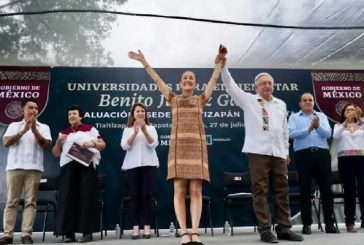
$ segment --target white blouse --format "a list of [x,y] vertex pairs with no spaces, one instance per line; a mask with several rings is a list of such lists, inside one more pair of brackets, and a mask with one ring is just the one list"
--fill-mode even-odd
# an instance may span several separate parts
[[134,134],[134,128],[132,127],[125,128],[121,140],[121,145],[122,149],[126,150],[126,154],[122,166],[122,170],[127,170],[132,169],[137,167],[150,166],[154,166],[159,167],[159,161],[155,149],[159,143],[158,140],[158,135],[155,127],[150,125],[146,125],[147,130],[148,134],[155,140],[149,145],[145,136],[140,129],[132,145],[127,144],[127,140]]
[[361,126],[357,125],[357,126],[352,132],[348,127],[344,127],[344,124],[336,124],[334,127],[333,134],[333,138],[338,140],[338,155],[339,157],[344,156],[364,156],[364,124],[360,125]]

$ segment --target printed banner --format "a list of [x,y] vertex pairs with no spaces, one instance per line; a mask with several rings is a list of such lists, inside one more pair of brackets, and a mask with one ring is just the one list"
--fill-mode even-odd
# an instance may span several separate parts
[[326,114],[332,121],[336,122],[340,121],[341,114],[343,107],[350,102],[358,105],[364,110],[364,100],[363,96],[364,92],[364,71],[314,71],[312,74],[312,78],[316,103],[320,110]]
[[[160,218],[160,227],[167,226],[173,219],[173,184],[166,181],[167,171],[167,159],[172,118],[171,109],[154,82],[149,78],[144,69],[136,68],[69,68],[57,67],[52,69],[50,96],[47,109],[41,119],[50,126],[54,138],[58,137],[58,132],[69,125],[67,118],[67,107],[72,104],[78,104],[83,108],[85,113],[84,122],[94,125],[99,131],[106,143],[107,147],[102,153],[102,157],[98,171],[108,176],[107,200],[108,210],[118,210],[125,180],[121,167],[125,153],[120,147],[120,143],[123,130],[126,126],[131,105],[137,102],[144,103],[148,108],[149,121],[156,127],[159,138],[159,145],[156,149],[160,164],[156,175],[155,188],[159,209],[164,211],[166,215]],[[205,126],[208,151],[209,168],[211,183],[204,186],[204,194],[210,196],[215,210],[223,210],[223,197],[224,193],[222,178],[224,171],[248,171],[246,156],[241,152],[244,140],[244,128],[243,111],[237,107],[225,90],[223,83],[219,80],[208,104],[203,111],[203,119]],[[264,70],[271,73],[275,79],[274,88],[274,95],[288,102],[287,106],[289,111],[298,111],[298,99],[302,91],[312,91],[311,71],[299,70]],[[247,92],[254,93],[254,76],[263,70],[253,69],[230,69],[231,73],[240,88]],[[156,69],[161,77],[176,94],[181,93],[179,86],[180,77],[184,69]],[[200,95],[204,90],[213,70],[214,69],[191,69],[195,72],[197,79],[197,87],[193,94]],[[249,222],[249,218],[242,214],[237,217],[236,224],[245,224]],[[222,213],[217,212],[214,218],[214,223],[219,226],[223,219]],[[106,219],[110,224],[115,224],[115,214],[108,212]],[[52,156],[47,162],[56,165],[55,160]],[[293,162],[289,167],[294,168]]]
[[[131,105],[137,102],[147,104],[149,120],[156,127],[159,138],[159,145],[156,149],[160,163],[156,176],[155,187],[155,194],[158,201],[159,210],[163,210],[165,215],[159,215],[160,227],[166,227],[173,219],[173,184],[166,181],[167,171],[167,158],[171,125],[172,121],[170,107],[156,86],[143,69],[129,68],[86,68],[56,67],[51,69],[44,67],[0,67],[0,127],[2,135],[7,124],[13,121],[19,121],[22,117],[19,107],[20,101],[30,96],[39,101],[39,121],[50,126],[52,137],[55,140],[62,129],[69,127],[67,109],[72,104],[79,104],[85,112],[84,122],[96,126],[107,145],[102,155],[98,173],[107,175],[106,204],[108,210],[119,210],[122,196],[124,192],[125,179],[121,167],[125,154],[120,146],[121,136],[126,124]],[[254,93],[254,76],[261,72],[268,72],[274,77],[274,96],[286,102],[289,114],[299,111],[299,97],[305,92],[312,92],[316,99],[316,110],[323,111],[334,122],[338,120],[338,112],[347,101],[355,102],[363,108],[362,88],[364,71],[323,71],[272,69],[230,69],[231,74],[240,88],[249,93]],[[209,167],[211,183],[204,186],[204,194],[211,197],[213,210],[223,210],[223,202],[224,192],[222,176],[224,171],[235,172],[249,171],[246,156],[241,152],[244,141],[244,112],[232,101],[220,79],[210,100],[204,109],[203,118],[205,126],[208,148]],[[161,77],[176,94],[181,92],[178,83],[184,69],[156,69]],[[203,92],[212,72],[211,68],[207,69],[192,69],[196,74],[198,86],[193,94],[199,95]],[[59,159],[51,155],[51,147],[45,152],[45,166],[46,174],[56,174],[60,172]],[[243,211],[237,210],[235,225],[249,225],[250,220]],[[113,212],[107,212],[106,223],[109,230],[118,222],[118,216]],[[0,171],[1,178],[0,203],[4,203],[6,195],[5,180],[5,171]],[[215,212],[213,219],[214,226],[221,226],[224,220],[222,212]],[[6,149],[0,144],[0,166],[5,170],[6,160]],[[295,165],[293,161],[289,166],[290,170],[295,170]]]
[[45,108],[48,98],[50,75],[50,67],[0,67],[0,124],[7,125],[14,121],[20,121],[22,118],[21,101],[28,99],[35,99],[38,103],[39,116]]

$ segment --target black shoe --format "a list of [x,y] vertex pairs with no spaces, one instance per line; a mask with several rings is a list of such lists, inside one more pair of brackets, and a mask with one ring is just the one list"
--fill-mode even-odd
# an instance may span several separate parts
[[328,233],[340,233],[340,231],[332,224],[330,225],[326,225],[325,228],[325,232]]
[[85,243],[89,242],[93,240],[92,235],[93,234],[84,234],[82,237],[77,240],[77,242],[81,243]]
[[135,235],[132,235],[131,238],[132,240],[136,240],[139,239],[139,234]]
[[261,241],[268,243],[279,243],[279,241],[275,235],[269,230],[267,231],[265,231],[260,234]]
[[65,237],[63,241],[65,243],[72,243],[76,241],[75,239],[75,235],[73,234],[71,235],[65,235]]
[[22,237],[21,238],[21,242],[24,244],[33,244],[33,240],[32,240],[31,236],[27,235]]
[[306,234],[307,235],[312,234],[311,227],[310,225],[303,225],[302,232],[302,234]]
[[143,239],[150,239],[151,238],[151,234],[143,234]]
[[0,245],[7,244],[12,244],[13,242],[13,238],[4,236],[5,237],[0,238]]
[[293,232],[294,231],[289,230],[288,231],[283,233],[277,234],[277,238],[280,240],[295,241],[302,241],[304,240],[303,236],[300,235]]

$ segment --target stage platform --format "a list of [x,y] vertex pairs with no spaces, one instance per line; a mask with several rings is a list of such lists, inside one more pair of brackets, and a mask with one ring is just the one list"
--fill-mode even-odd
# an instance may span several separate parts
[[[292,243],[304,245],[308,244],[325,245],[360,245],[364,244],[364,228],[359,228],[357,233],[347,233],[344,224],[340,224],[339,226],[341,233],[339,234],[327,234],[318,230],[317,225],[313,225],[312,228],[313,234],[304,236],[305,240],[302,242],[298,242],[280,241],[280,244],[292,244]],[[214,231],[215,235],[213,237],[209,232],[204,234],[204,230],[201,230],[201,239],[204,245],[223,245],[246,244],[244,245],[253,244],[266,244],[259,240],[259,236],[257,232],[254,232],[253,227],[239,227],[234,229],[234,236],[227,236],[223,234],[221,228],[215,228]],[[168,236],[168,230],[160,230],[160,237],[152,236],[152,238],[148,240],[147,239],[131,240],[131,231],[126,231],[122,239],[116,239],[115,231],[109,231],[102,241],[100,238],[100,233],[94,233],[94,240],[89,244],[98,245],[109,245],[113,244],[126,245],[137,245],[141,244],[152,245],[179,245],[179,238],[171,237]],[[37,244],[49,244],[62,243],[61,238],[54,237],[50,231],[46,235],[45,242],[42,242],[42,233],[35,232],[33,236],[34,242]],[[14,244],[21,244],[19,236],[21,235],[17,232],[14,237]],[[294,225],[293,230],[299,233],[301,232],[302,225]]]
[[[364,228],[359,228],[357,233],[347,233],[344,224],[340,224],[339,226],[341,233],[339,234],[327,234],[317,229],[317,225],[312,225],[312,234],[304,236],[305,240],[302,242],[298,242],[280,241],[280,244],[292,244],[292,243],[304,245],[308,244],[325,245],[360,245],[364,244]],[[259,240],[259,236],[257,232],[254,232],[253,227],[239,227],[234,229],[234,236],[227,236],[223,234],[221,228],[215,228],[214,231],[215,235],[213,236],[209,233],[204,233],[204,230],[201,230],[201,239],[204,245],[232,245],[237,244],[241,245],[256,244],[266,244]],[[160,237],[152,236],[151,240],[145,239],[131,240],[131,231],[126,231],[122,239],[116,239],[115,231],[109,231],[102,241],[100,238],[100,233],[94,233],[94,240],[89,244],[98,245],[109,245],[113,244],[124,245],[137,245],[141,244],[152,245],[179,245],[179,238],[171,237],[168,236],[168,230],[160,230]],[[49,231],[46,235],[45,242],[42,242],[42,233],[36,232],[33,236],[34,242],[45,245],[48,244],[62,243],[61,238],[56,238]],[[21,244],[19,236],[21,235],[17,232],[14,238],[14,244]],[[302,225],[295,225],[292,229],[300,234],[301,232]]]

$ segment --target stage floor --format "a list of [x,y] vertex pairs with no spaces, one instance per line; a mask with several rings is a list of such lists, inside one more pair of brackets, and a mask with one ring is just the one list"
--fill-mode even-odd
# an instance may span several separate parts
[[[318,230],[316,225],[312,225],[312,234],[304,236],[304,242],[293,242],[296,244],[306,245],[307,244],[330,245],[334,244],[339,245],[360,245],[364,244],[364,228],[359,228],[357,233],[347,233],[343,223],[339,226],[341,233],[339,234],[327,234]],[[210,233],[204,233],[204,230],[201,230],[201,239],[204,245],[221,245],[226,244],[230,245],[239,244],[265,244],[259,240],[259,236],[257,232],[254,232],[253,227],[239,227],[234,229],[234,236],[227,236],[223,234],[221,228],[215,228],[214,231],[215,235],[211,237]],[[116,239],[115,235],[115,231],[108,231],[108,235],[102,240],[100,238],[100,233],[95,233],[93,242],[89,243],[95,245],[105,245],[114,244],[137,245],[141,244],[156,245],[179,245],[179,238],[171,237],[168,236],[168,230],[160,230],[160,237],[152,236],[151,240],[145,239],[131,240],[131,231],[126,231],[122,239]],[[56,238],[50,232],[46,234],[45,243],[42,242],[42,233],[36,232],[33,237],[35,243],[44,244],[62,243],[61,238]],[[16,233],[14,237],[14,244],[20,244],[20,234]],[[301,233],[302,225],[297,225],[293,227],[294,231]],[[292,242],[286,241],[280,241],[280,244],[292,244]],[[357,224],[358,228],[361,224]]]

